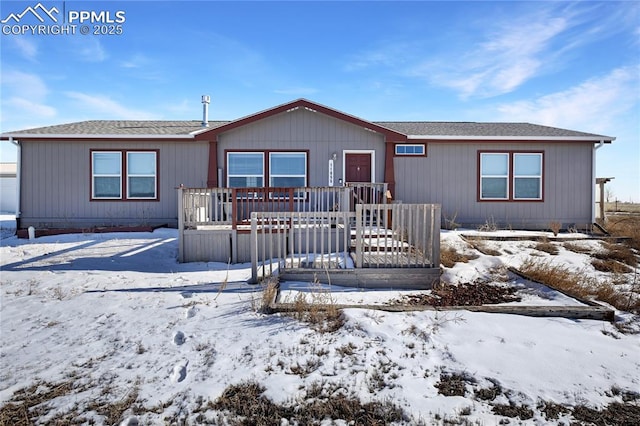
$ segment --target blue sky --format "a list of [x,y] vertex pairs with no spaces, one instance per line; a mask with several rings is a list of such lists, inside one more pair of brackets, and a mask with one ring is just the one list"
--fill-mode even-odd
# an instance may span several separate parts
[[[302,97],[369,120],[466,121],[522,121],[615,136],[616,142],[597,151],[597,176],[616,177],[611,185],[614,195],[622,201],[640,201],[640,2],[505,2],[310,2],[108,1],[41,1],[45,8],[63,11],[106,11],[113,20],[119,10],[124,12],[120,35],[81,35],[79,23],[74,35],[0,34],[1,83],[0,128],[1,132],[90,119],[201,119],[201,94],[211,94],[210,119],[234,119]],[[1,1],[0,19],[37,5],[38,1]],[[9,161],[16,156],[6,142],[2,143],[1,160]],[[38,24],[34,17],[26,15],[20,23]]]

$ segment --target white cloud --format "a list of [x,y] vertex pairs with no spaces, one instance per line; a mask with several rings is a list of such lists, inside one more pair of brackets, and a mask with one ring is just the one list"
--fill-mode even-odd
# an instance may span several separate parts
[[584,130],[595,132],[606,132],[617,117],[633,108],[639,101],[638,94],[640,90],[640,66],[629,66],[615,69],[605,76],[590,79],[576,86],[563,91],[541,96],[535,99],[502,104],[497,107],[504,121],[526,121],[545,125]]
[[57,115],[57,109],[47,104],[47,99],[49,90],[43,79],[37,75],[18,71],[9,70],[0,73],[2,90],[0,124],[4,130],[14,130],[22,128],[33,127]]
[[487,40],[474,46],[468,51],[438,62],[428,61],[409,70],[411,75],[425,77],[434,84],[455,89],[464,98],[472,96],[489,97],[511,92],[540,72],[543,65],[549,59],[545,52],[549,49],[555,38],[568,28],[569,24],[565,18],[548,19],[544,13],[537,17],[528,17],[527,21],[517,21],[502,25],[500,29],[487,36]]
[[9,70],[0,73],[1,83],[5,94],[9,93],[9,94],[13,93],[25,98],[41,99],[47,96],[49,91],[45,83],[42,78],[35,74],[25,73],[27,72]]
[[13,110],[14,114],[20,112],[27,114],[32,117],[40,119],[45,118],[51,118],[55,116],[57,112],[55,108],[44,104],[35,102],[29,99],[13,97],[4,102],[3,109],[7,108]]
[[64,92],[67,97],[79,103],[83,109],[88,109],[101,114],[100,119],[137,119],[142,120],[149,119],[153,119],[155,116],[149,112],[126,107],[104,95],[95,95],[72,91]]
[[38,47],[35,41],[32,39],[21,36],[16,36],[11,38],[22,56],[31,61],[35,60],[38,53]]

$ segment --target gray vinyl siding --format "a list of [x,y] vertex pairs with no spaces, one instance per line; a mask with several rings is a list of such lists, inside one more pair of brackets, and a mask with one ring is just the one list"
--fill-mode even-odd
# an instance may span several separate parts
[[[22,144],[21,217],[21,227],[34,226],[38,228],[67,228],[120,225],[127,226],[168,224],[177,227],[177,196],[175,188],[181,184],[190,187],[206,187],[208,160],[208,142],[167,142],[163,141],[137,142],[118,141],[108,142],[75,141],[67,142],[35,142],[29,141]],[[90,151],[102,149],[159,149],[159,201],[90,201]]]
[[[219,136],[218,151],[218,167],[223,169],[225,164],[225,150],[309,150],[309,159],[308,186],[328,186],[328,161],[332,153],[338,154],[334,166],[334,186],[338,186],[338,180],[343,178],[343,165],[342,156],[343,150],[375,150],[375,182],[382,182],[384,178],[384,136],[347,122],[303,109],[282,113],[230,131]],[[220,185],[226,187],[226,172]]]
[[[442,205],[443,219],[455,218],[456,223],[468,226],[477,226],[493,220],[502,227],[525,228],[548,228],[551,221],[559,221],[565,226],[590,224],[592,211],[592,143],[562,143],[558,142],[540,143],[428,143],[426,157],[396,157],[394,161],[396,184],[395,198],[406,203],[438,203]],[[544,202],[481,202],[477,201],[478,175],[478,151],[544,151]]]

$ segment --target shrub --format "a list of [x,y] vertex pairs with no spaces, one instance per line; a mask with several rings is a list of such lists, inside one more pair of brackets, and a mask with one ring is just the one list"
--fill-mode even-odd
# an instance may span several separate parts
[[553,221],[549,223],[549,228],[553,233],[556,237],[562,228],[562,223],[561,223],[557,221]]

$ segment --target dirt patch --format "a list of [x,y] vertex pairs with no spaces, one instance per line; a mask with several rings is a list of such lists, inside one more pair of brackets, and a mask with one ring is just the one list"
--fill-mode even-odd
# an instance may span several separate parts
[[419,305],[438,306],[479,306],[487,304],[496,304],[521,301],[521,298],[514,293],[518,290],[514,287],[499,286],[480,282],[454,285],[445,283],[441,283],[431,291],[431,294],[415,295],[406,296],[399,302],[413,306]]

